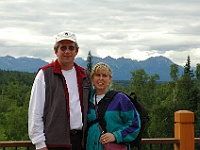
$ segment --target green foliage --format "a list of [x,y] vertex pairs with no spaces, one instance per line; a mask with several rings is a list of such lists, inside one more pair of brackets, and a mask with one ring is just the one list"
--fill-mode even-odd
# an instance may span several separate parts
[[[27,126],[27,118],[28,110],[27,112],[28,105],[26,104],[23,105],[25,106],[17,106],[17,101],[13,101],[8,109],[6,114],[5,115],[6,134],[8,139],[11,140],[26,140],[28,139],[27,132],[24,131],[28,131]],[[24,109],[25,108],[27,109]]]
[[27,125],[28,111],[28,107],[31,88],[36,74],[20,72],[12,71],[6,71],[0,70],[0,77],[1,75],[0,82],[0,113],[0,141],[3,140],[28,140],[28,136],[27,132],[28,130]]
[[139,97],[140,101],[144,103],[145,106],[153,105],[152,104],[155,98],[155,90],[157,86],[157,84],[156,80],[160,79],[159,78],[159,76],[157,74],[150,76],[146,73],[144,69],[138,69],[140,70],[133,71],[131,72],[132,76],[130,86],[131,91],[134,91]]
[[172,64],[170,67],[170,76],[173,81],[176,81],[178,79],[178,75],[179,71],[178,66],[177,64]]
[[197,80],[200,80],[200,65],[199,62],[196,66],[196,71],[195,72]]

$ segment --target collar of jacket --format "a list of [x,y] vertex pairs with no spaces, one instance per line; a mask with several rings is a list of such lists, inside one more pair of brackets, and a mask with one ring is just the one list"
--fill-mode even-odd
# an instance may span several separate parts
[[[53,72],[58,74],[62,74],[61,67],[58,61],[58,59],[56,59],[55,62],[53,62],[47,65],[42,67],[42,69],[49,68],[50,67],[54,67],[54,71]],[[82,67],[78,65],[74,62],[75,70],[76,68],[77,74],[79,79],[82,79],[87,76],[85,74],[84,71],[85,69]]]

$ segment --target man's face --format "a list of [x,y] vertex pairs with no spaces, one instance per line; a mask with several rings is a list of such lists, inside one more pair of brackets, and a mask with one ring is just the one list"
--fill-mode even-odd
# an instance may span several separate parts
[[67,65],[67,66],[72,64],[74,63],[74,59],[78,52],[78,49],[76,47],[74,42],[67,40],[63,40],[59,42],[59,45],[58,50],[55,51],[56,56],[57,55],[59,63],[60,63],[61,67],[61,68]]

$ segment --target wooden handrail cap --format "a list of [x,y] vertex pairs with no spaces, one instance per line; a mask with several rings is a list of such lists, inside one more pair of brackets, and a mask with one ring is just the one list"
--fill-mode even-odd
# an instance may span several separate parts
[[176,111],[174,117],[175,115],[174,121],[177,123],[194,123],[194,113],[188,110],[178,110],[180,111]]

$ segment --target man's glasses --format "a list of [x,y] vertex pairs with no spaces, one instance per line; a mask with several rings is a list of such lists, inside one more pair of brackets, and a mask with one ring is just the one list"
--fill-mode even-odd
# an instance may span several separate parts
[[76,50],[75,49],[75,47],[73,46],[67,46],[69,47],[65,46],[61,46],[60,49],[62,51],[64,51],[68,49],[70,51]]

